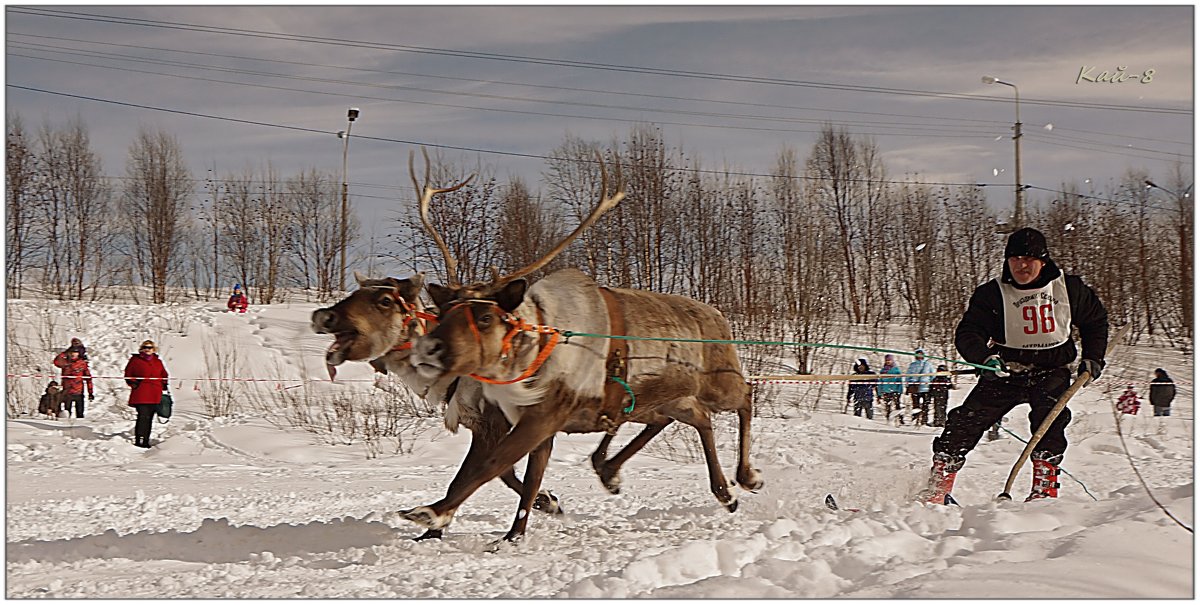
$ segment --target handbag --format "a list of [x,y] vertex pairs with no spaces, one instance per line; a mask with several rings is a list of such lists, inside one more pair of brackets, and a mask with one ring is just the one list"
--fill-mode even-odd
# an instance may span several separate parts
[[163,391],[161,399],[157,405],[156,410],[156,415],[163,419],[170,419],[172,412],[173,398],[169,392]]

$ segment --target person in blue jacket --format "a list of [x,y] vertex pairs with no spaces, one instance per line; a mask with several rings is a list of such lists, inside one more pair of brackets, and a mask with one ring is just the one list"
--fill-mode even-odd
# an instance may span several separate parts
[[895,361],[893,354],[885,354],[884,363],[880,372],[878,391],[879,398],[884,407],[886,419],[890,421],[893,411],[897,413],[898,423],[904,425],[904,415],[902,409],[901,393],[903,389],[902,377],[888,378],[883,376],[902,373]]
[[908,366],[904,380],[906,391],[912,396],[913,416],[915,426],[924,426],[928,424],[928,411],[930,400],[930,385],[935,369],[934,365],[925,357],[925,351],[921,348],[917,348],[914,352],[915,360]]

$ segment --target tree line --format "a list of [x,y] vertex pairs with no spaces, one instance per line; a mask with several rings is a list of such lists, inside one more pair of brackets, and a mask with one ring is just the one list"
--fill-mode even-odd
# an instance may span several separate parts
[[[234,282],[241,283],[256,302],[268,304],[277,300],[283,288],[302,288],[327,298],[342,288],[338,283],[341,221],[339,179],[314,168],[292,176],[282,176],[271,166],[196,179],[188,169],[179,140],[165,131],[141,129],[130,144],[123,176],[104,175],[98,154],[91,148],[86,125],[78,118],[58,126],[47,123],[31,131],[18,115],[9,115],[6,133],[6,285],[9,298],[20,298],[27,287],[36,286],[45,295],[62,300],[96,300],[107,287],[126,285],[149,288],[151,302],[162,303],[184,291],[197,298],[220,295]],[[348,242],[358,238],[359,224],[352,215],[347,222]],[[138,300],[140,289],[130,288],[129,295]]]
[[[458,261],[456,278],[463,283],[489,278],[491,268],[512,269],[531,262],[581,220],[600,196],[600,161],[613,173],[618,166],[627,198],[542,272],[576,266],[606,285],[675,293],[706,301],[725,312],[740,337],[776,341],[823,342],[838,325],[855,324],[880,336],[888,324],[910,325],[919,341],[952,357],[952,333],[973,288],[1000,273],[1007,212],[990,208],[980,187],[927,183],[915,175],[891,176],[874,140],[827,125],[807,150],[784,144],[764,176],[733,165],[714,167],[668,143],[655,125],[635,125],[620,139],[593,142],[569,135],[547,155],[539,189],[516,177],[503,179],[479,159],[432,156],[430,183],[442,187],[476,174],[469,186],[436,198],[430,217]],[[269,168],[194,180],[185,167],[179,142],[164,132],[141,131],[131,145],[124,177],[104,177],[80,120],[28,133],[19,117],[10,116],[7,137],[7,280],[9,297],[19,297],[22,284],[35,284],[59,299],[87,299],[103,284],[151,285],[155,303],[165,301],[169,287],[209,296],[232,278],[252,289],[255,301],[269,304],[282,288],[306,288],[325,298],[338,294],[339,179],[315,169],[287,177]],[[1133,323],[1133,338],[1158,334],[1187,349],[1192,339],[1192,217],[1189,174],[1179,165],[1166,176],[1131,168],[1102,186],[1063,183],[1056,193],[1027,197],[1025,224],[1046,232],[1054,259],[1068,272],[1080,274],[1102,296],[1114,324]],[[428,281],[445,280],[438,250],[421,226],[414,203],[403,203],[387,240],[370,244],[369,254],[392,257],[410,271],[431,271]],[[813,370],[812,348],[763,351],[792,357],[800,372]],[[348,242],[357,259],[363,256],[359,224],[350,222]]]

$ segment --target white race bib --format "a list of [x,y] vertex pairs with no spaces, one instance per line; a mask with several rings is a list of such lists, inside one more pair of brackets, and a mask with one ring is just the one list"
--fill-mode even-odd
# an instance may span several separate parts
[[997,279],[1001,291],[1005,336],[1005,347],[1016,349],[1033,349],[1037,350],[1054,348],[1068,341],[1070,337],[1071,313],[1065,279],[1065,275],[1061,274],[1041,289],[1020,289]]

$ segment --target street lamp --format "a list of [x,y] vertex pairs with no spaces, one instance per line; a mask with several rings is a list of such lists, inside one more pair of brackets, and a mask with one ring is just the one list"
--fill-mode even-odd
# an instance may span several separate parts
[[338,137],[344,139],[341,208],[340,247],[340,268],[338,285],[341,290],[345,288],[348,206],[348,147],[352,125],[358,117],[360,112],[358,108],[350,107],[347,114],[348,124],[346,131],[338,131]]
[[1020,228],[1023,221],[1023,187],[1021,180],[1020,142],[1021,134],[1021,123],[1019,113],[1019,90],[1015,84],[1001,80],[993,76],[984,75],[981,81],[986,84],[1000,84],[1012,87],[1014,90],[1016,111],[1016,120],[1014,124],[1014,133],[1013,137],[1015,150],[1015,204],[1012,231]]

